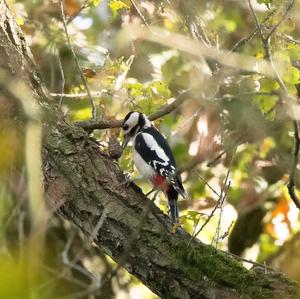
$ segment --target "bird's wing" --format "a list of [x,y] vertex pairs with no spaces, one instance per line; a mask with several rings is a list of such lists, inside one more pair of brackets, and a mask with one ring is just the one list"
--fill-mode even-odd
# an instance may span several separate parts
[[183,197],[186,198],[186,194],[182,184],[180,176],[176,173],[176,163],[172,152],[166,140],[154,127],[151,127],[138,133],[135,139],[135,149],[145,161],[148,164],[153,168],[155,172],[162,176],[166,178]]
[[154,128],[150,131],[148,127],[147,131],[142,131],[136,136],[135,141],[135,149],[145,161],[148,164],[155,170],[155,172],[165,177],[176,173],[176,166],[174,158],[170,148],[163,136]]

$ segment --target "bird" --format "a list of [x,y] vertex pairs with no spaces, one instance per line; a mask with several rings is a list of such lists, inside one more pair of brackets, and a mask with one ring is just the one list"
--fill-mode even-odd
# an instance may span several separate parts
[[130,111],[125,117],[122,124],[124,138],[122,146],[123,150],[125,149],[131,139],[133,141],[132,145],[133,159],[135,166],[143,178],[151,182],[155,190],[163,191],[168,200],[169,208],[169,214],[171,219],[175,224],[179,221],[179,216],[177,203],[178,197],[180,195],[185,199],[189,198],[182,184],[181,176],[177,172],[175,159],[171,149],[165,138],[151,123],[147,116],[143,113],[136,111]]

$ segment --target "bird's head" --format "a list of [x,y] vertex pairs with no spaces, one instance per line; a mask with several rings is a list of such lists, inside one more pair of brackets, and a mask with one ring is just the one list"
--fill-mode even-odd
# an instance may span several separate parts
[[124,140],[122,146],[123,150],[126,147],[131,138],[132,138],[140,131],[144,128],[149,126],[150,128],[151,124],[149,120],[145,114],[135,111],[131,111],[125,116],[122,127],[124,134]]

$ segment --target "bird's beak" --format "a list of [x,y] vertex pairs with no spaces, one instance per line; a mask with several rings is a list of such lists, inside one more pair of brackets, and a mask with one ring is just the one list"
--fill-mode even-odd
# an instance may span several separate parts
[[124,139],[122,145],[122,149],[124,150],[129,142],[130,140],[130,138],[128,134],[126,134],[125,136],[124,134]]

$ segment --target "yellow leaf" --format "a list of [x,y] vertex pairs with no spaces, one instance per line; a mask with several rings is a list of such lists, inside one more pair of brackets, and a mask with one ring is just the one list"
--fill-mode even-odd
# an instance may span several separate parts
[[24,19],[20,17],[16,17],[16,21],[17,25],[21,26],[24,25]]

